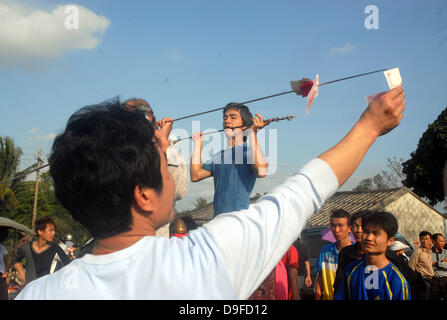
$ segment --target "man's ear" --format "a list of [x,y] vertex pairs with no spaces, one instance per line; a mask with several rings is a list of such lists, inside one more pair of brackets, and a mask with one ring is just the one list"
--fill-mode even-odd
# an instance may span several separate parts
[[136,186],[134,190],[134,201],[137,206],[140,210],[148,212],[149,211],[153,211],[154,209],[154,204],[153,200],[155,195],[155,192],[150,188],[140,186]]
[[391,246],[391,244],[395,241],[395,237],[394,236],[390,238],[389,237],[387,244],[387,246]]

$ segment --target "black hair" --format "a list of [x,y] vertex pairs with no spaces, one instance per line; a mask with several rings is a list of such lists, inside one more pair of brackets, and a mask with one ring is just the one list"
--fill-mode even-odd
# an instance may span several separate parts
[[333,209],[330,219],[331,223],[333,219],[336,218],[346,218],[348,226],[351,224],[351,217],[349,213],[346,210],[342,209],[335,209],[334,211]]
[[444,236],[444,235],[440,233],[436,233],[432,235],[431,238],[432,240],[436,241],[439,236],[445,237]]
[[252,114],[247,106],[234,102],[232,102],[227,104],[223,110],[223,116],[229,110],[235,109],[235,110],[239,111],[240,114],[242,119],[243,125],[244,126],[250,127],[253,123],[253,118]]
[[43,231],[45,230],[47,225],[50,224],[52,224],[56,229],[57,227],[57,226],[53,218],[49,216],[44,216],[36,219],[35,224],[35,230],[36,234],[38,234],[37,230]]
[[63,206],[68,210],[75,220],[79,221],[95,238],[101,239],[110,237],[130,230],[132,221],[131,208],[134,198],[134,191],[137,186],[153,188],[157,193],[162,191],[162,178],[160,168],[160,154],[157,148],[158,143],[154,134],[154,129],[142,114],[138,112],[130,112],[123,109],[117,97],[97,105],[88,106],[79,110],[69,118],[65,131],[56,137],[49,160],[51,174],[54,180],[55,194]]
[[360,218],[363,220],[363,218],[365,215],[373,213],[373,211],[369,210],[362,210],[358,211],[353,214],[352,215],[350,219],[350,223],[352,226],[352,223],[356,220]]
[[422,231],[419,233],[419,237],[421,240],[421,238],[426,236],[429,235],[431,239],[432,237],[432,236],[430,232],[426,231]]
[[384,230],[387,234],[388,239],[395,236],[398,230],[398,222],[394,215],[389,212],[383,211],[376,211],[366,215],[362,219],[362,227],[364,230],[367,225],[379,227]]

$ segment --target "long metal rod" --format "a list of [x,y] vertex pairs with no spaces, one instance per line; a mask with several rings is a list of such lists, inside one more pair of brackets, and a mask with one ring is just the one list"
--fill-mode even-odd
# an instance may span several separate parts
[[[277,96],[284,95],[295,91],[291,90],[289,91],[288,91],[263,97],[251,100],[250,100],[235,104],[234,106],[237,106],[246,104],[262,100],[275,97]],[[172,120],[172,122],[173,122],[177,121],[196,116],[221,110],[222,110],[226,107],[220,107],[222,108],[218,108],[207,111],[202,112],[186,116]]]
[[318,87],[329,84],[341,81],[358,77],[375,73],[380,72],[382,72],[390,69],[386,68],[384,69],[382,69],[370,72],[365,73],[352,76],[343,78],[330,81],[322,83],[319,84]]
[[[318,87],[337,82],[354,78],[371,74],[388,70],[388,68],[384,68],[386,69],[382,69],[370,72],[360,74],[343,78],[338,79],[322,83],[319,84]],[[275,97],[295,92],[294,90],[291,90],[287,91],[259,98],[246,101],[239,103],[234,106],[237,106],[242,105],[258,101]],[[217,108],[210,110],[182,117],[172,120],[172,122],[178,121],[189,118],[221,110],[222,110],[226,107],[220,107],[222,108]]]
[[[292,116],[288,115],[290,116],[281,117],[277,117],[264,120],[264,127],[268,125],[273,122],[276,122],[284,120],[290,120],[296,117],[294,116]],[[235,129],[244,127],[247,125],[241,125],[239,126],[233,127],[229,127],[222,129],[214,131],[201,134],[201,136],[207,135],[210,134],[222,132],[228,129],[234,130]],[[173,141],[173,143],[176,143],[183,140],[190,139],[194,136],[191,136],[183,138]]]
[[[227,129],[235,130],[234,129],[245,127],[242,125],[240,126],[239,126],[231,128],[226,128],[214,131],[201,134],[201,136],[207,135],[210,134],[222,132]],[[176,143],[183,140],[190,139],[194,136],[190,136],[188,137],[182,138],[174,141],[172,142]]]

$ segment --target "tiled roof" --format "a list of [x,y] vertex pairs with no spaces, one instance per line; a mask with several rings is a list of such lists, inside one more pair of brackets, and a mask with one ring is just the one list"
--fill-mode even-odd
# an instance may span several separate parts
[[[424,202],[409,189],[405,187],[390,189],[366,191],[343,191],[337,192],[325,202],[320,210],[307,221],[305,228],[324,227],[328,226],[330,223],[330,216],[333,209],[343,209],[347,211],[351,214],[359,210],[383,210],[391,203],[405,194],[409,192],[414,196]],[[187,212],[191,215],[198,225],[201,225],[213,218],[213,203],[209,203],[208,205],[200,209]],[[256,200],[251,199],[251,203]]]
[[[213,203],[211,202],[202,208],[189,211],[184,213],[186,215],[190,215],[199,226],[207,222],[213,218],[214,212]],[[182,217],[182,214],[179,214],[178,217]]]
[[360,210],[382,210],[389,204],[406,193],[411,191],[404,187],[402,188],[398,188],[381,190],[363,191],[345,191],[337,192],[325,202],[319,211],[308,220],[305,228],[322,227],[330,225],[330,215],[334,209],[343,209],[352,214]]

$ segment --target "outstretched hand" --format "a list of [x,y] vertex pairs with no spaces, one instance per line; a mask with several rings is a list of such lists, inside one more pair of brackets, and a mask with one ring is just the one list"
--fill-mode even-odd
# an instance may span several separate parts
[[401,85],[384,94],[369,104],[367,108],[363,113],[359,121],[371,127],[372,130],[379,136],[386,134],[400,124],[405,108],[405,94]]

